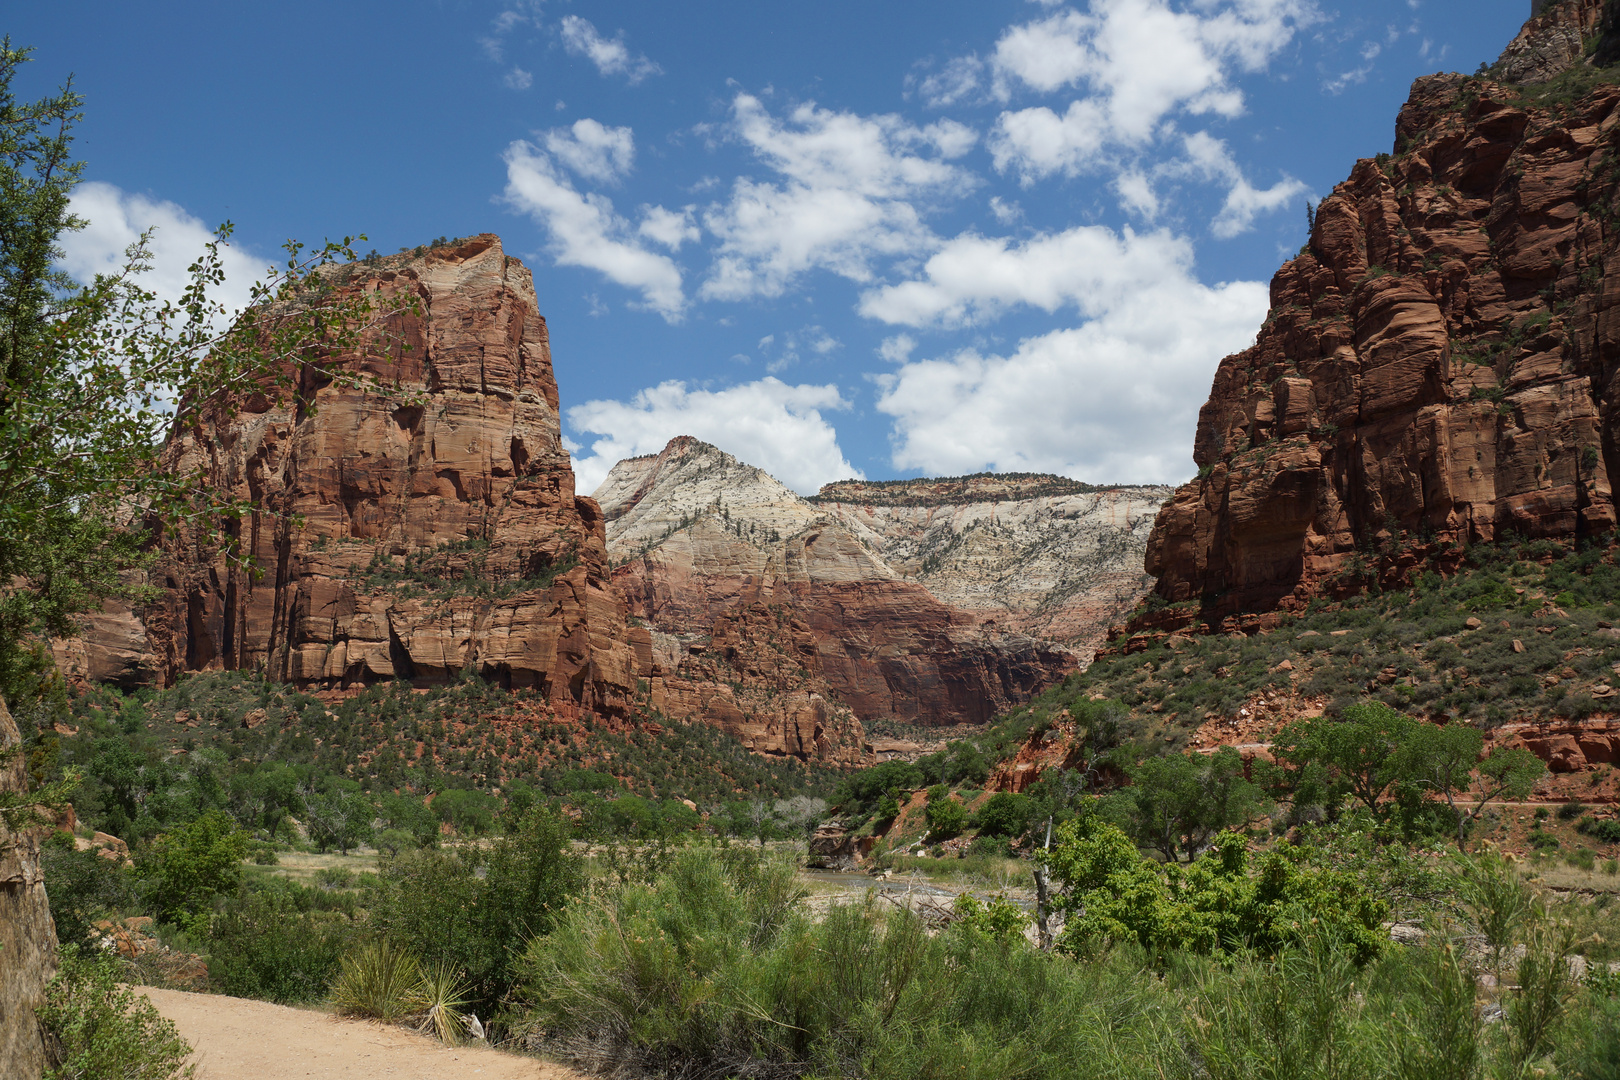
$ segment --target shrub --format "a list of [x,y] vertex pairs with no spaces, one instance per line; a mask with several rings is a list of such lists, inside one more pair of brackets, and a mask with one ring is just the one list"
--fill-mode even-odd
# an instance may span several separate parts
[[213,921],[208,948],[209,981],[223,993],[284,1003],[306,1003],[320,1000],[326,995],[355,936],[354,922],[341,913],[301,910],[292,887],[241,892]]
[[548,931],[568,899],[584,886],[582,860],[570,851],[570,822],[545,806],[533,808],[512,832],[485,849],[475,847],[410,852],[382,860],[378,894],[370,914],[378,930],[431,965],[444,964],[466,975],[471,1002],[488,1016],[513,987],[513,961],[528,939]]
[[41,847],[41,862],[58,939],[65,944],[82,944],[92,931],[95,922],[132,903],[134,880],[132,872],[105,858],[95,849],[76,851],[72,835],[57,831]]
[[1067,888],[1057,906],[1069,914],[1060,944],[1070,954],[1086,954],[1109,942],[1131,942],[1153,952],[1180,949],[1199,954],[1250,949],[1265,955],[1302,944],[1311,934],[1327,934],[1362,964],[1377,956],[1388,940],[1381,927],[1388,905],[1350,872],[1312,863],[1315,852],[1307,848],[1280,848],[1261,854],[1252,870],[1244,839],[1238,833],[1222,833],[1213,849],[1186,867],[1158,865],[1144,859],[1121,829],[1094,816],[1066,823],[1058,829],[1049,858],[1054,878]]
[[977,827],[981,836],[1018,838],[1028,830],[1032,809],[1031,801],[1027,795],[1007,792],[998,792],[990,797],[978,810],[976,816]]
[[194,1075],[194,1067],[185,1063],[193,1051],[169,1021],[160,1016],[151,1003],[120,984],[120,970],[114,958],[83,953],[77,945],[63,946],[58,972],[46,989],[45,1001],[37,1011],[51,1063],[44,1080],[167,1080]]
[[965,807],[958,801],[947,797],[928,803],[925,813],[931,839],[938,840],[949,839],[958,835],[966,828],[968,817]]
[[317,884],[324,888],[332,890],[349,888],[354,884],[355,878],[354,870],[340,866],[320,867],[316,872],[315,877]]
[[331,1002],[337,1014],[392,1023],[421,1010],[423,1004],[420,967],[414,956],[385,938],[366,944],[345,958],[331,993]]

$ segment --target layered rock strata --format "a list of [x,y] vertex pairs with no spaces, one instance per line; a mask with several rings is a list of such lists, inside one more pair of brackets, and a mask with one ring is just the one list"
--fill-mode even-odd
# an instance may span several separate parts
[[[1308,246],[1272,279],[1270,314],[1253,347],[1221,362],[1199,421],[1194,455],[1201,472],[1161,510],[1148,542],[1146,565],[1169,608],[1139,616],[1137,624],[1176,625],[1243,612],[1299,609],[1314,596],[1358,587],[1373,576],[1502,535],[1571,538],[1610,531],[1617,522],[1612,477],[1620,461],[1620,272],[1620,203],[1620,86],[1603,82],[1566,101],[1583,81],[1614,78],[1585,66],[1578,54],[1559,85],[1539,91],[1486,78],[1438,75],[1417,79],[1397,121],[1394,154],[1364,160],[1317,208]],[[1603,12],[1594,0],[1570,1],[1534,18],[1501,63],[1545,79],[1554,51],[1545,39],[1593,30]]]
[[562,445],[548,337],[528,271],[487,234],[446,247],[349,269],[353,288],[373,289],[384,301],[406,301],[360,354],[327,361],[360,379],[332,381],[310,366],[299,372],[292,400],[278,403],[258,394],[174,436],[163,463],[252,508],[227,528],[227,544],[210,528],[182,527],[166,549],[154,581],[167,596],[145,620],[166,674],[215,668],[255,669],[303,687],[340,688],[386,679],[439,683],[470,669],[510,687],[535,688],[559,709],[622,715],[636,687],[636,651],[619,596],[610,583],[602,515],[592,499],[576,496],[569,455]]
[[[832,695],[864,721],[883,719],[934,725],[978,724],[1035,693],[1076,664],[1074,655],[1038,639],[982,625],[974,615],[942,603],[923,585],[903,579],[880,555],[885,540],[858,517],[811,504],[760,470],[693,438],[677,438],[659,455],[621,461],[596,492],[605,513],[616,581],[633,613],[663,631],[696,635],[757,606],[803,626],[814,650],[804,654],[806,673],[825,682]],[[653,694],[667,693],[655,676]]]
[[1173,489],[1162,486],[1094,486],[1055,476],[989,475],[962,478],[875,483],[848,481],[825,486],[813,503],[869,539],[867,544],[899,575],[926,587],[941,602],[979,617],[980,625],[1057,641],[1086,653],[1101,645],[1109,625],[1131,610],[1153,582],[1142,571],[1143,554],[1154,517]]

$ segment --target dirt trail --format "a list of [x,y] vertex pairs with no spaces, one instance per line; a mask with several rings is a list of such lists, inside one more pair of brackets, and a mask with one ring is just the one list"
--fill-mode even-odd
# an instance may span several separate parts
[[558,1065],[480,1047],[449,1048],[432,1039],[389,1026],[333,1018],[324,1013],[229,997],[140,987],[162,1015],[174,1022],[182,1036],[195,1047],[198,1080],[370,1080],[447,1080],[472,1076],[484,1080],[585,1080],[584,1074]]

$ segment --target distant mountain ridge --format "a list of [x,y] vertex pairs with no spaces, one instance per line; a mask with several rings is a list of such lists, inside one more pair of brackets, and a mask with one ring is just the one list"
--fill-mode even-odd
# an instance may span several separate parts
[[[791,610],[814,634],[820,670],[835,698],[850,705],[861,719],[942,725],[981,723],[1081,664],[1111,621],[1135,604],[1148,584],[1140,569],[1147,528],[1169,488],[1100,489],[1054,476],[983,476],[877,484],[857,481],[828,485],[814,501],[798,495],[766,473],[709,444],[684,436],[672,440],[662,453],[620,461],[594,494],[603,511],[615,581],[633,614],[663,634],[695,635],[735,612],[757,607]],[[929,501],[927,491],[936,485],[942,497]]]

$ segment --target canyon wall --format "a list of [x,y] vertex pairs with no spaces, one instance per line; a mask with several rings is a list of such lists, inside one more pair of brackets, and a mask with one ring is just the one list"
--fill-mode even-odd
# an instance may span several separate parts
[[1159,607],[1137,614],[1136,625],[1168,627],[1252,612],[1298,609],[1315,596],[1353,590],[1370,580],[1502,535],[1572,538],[1608,532],[1617,520],[1612,478],[1620,462],[1620,221],[1620,85],[1581,56],[1606,16],[1598,0],[1568,0],[1531,20],[1489,76],[1436,75],[1417,79],[1397,121],[1394,152],[1362,160],[1317,208],[1307,246],[1272,279],[1270,313],[1253,347],[1222,361],[1198,424],[1194,455],[1201,472],[1162,508],[1149,539],[1145,567],[1155,576]]
[[1050,639],[1089,655],[1105,638],[1108,627],[1130,611],[1153,582],[1143,571],[1143,554],[1154,517],[1173,489],[1162,486],[1094,486],[1054,476],[989,474],[968,477],[876,483],[849,481],[826,485],[812,502],[864,536],[889,567],[908,581],[918,582],[943,603],[975,615],[983,626]]
[[[621,461],[595,493],[603,508],[616,581],[633,614],[659,631],[692,637],[744,610],[779,611],[808,634],[807,671],[865,722],[882,719],[924,725],[979,724],[1033,695],[1086,659],[1065,644],[1094,645],[1111,619],[1134,604],[1148,585],[1138,568],[1148,522],[1168,488],[1095,489],[1056,477],[1006,477],[829,485],[815,500],[804,499],[765,473],[697,439],[674,439],[661,454]],[[666,691],[655,677],[654,696]]]
[[[353,383],[305,366],[288,401],[256,395],[175,435],[164,454],[164,466],[251,507],[222,537],[212,522],[179,526],[152,578],[165,597],[144,619],[164,674],[220,668],[253,669],[304,687],[340,688],[400,677],[426,686],[470,670],[511,687],[533,688],[559,709],[623,715],[635,686],[636,654],[620,600],[609,579],[602,515],[593,500],[576,496],[570,458],[562,446],[546,324],[538,312],[530,274],[490,234],[449,246],[348,268],[357,287],[416,305],[393,313],[360,353],[329,365],[361,376]],[[104,634],[87,634],[85,649],[108,655]]]

